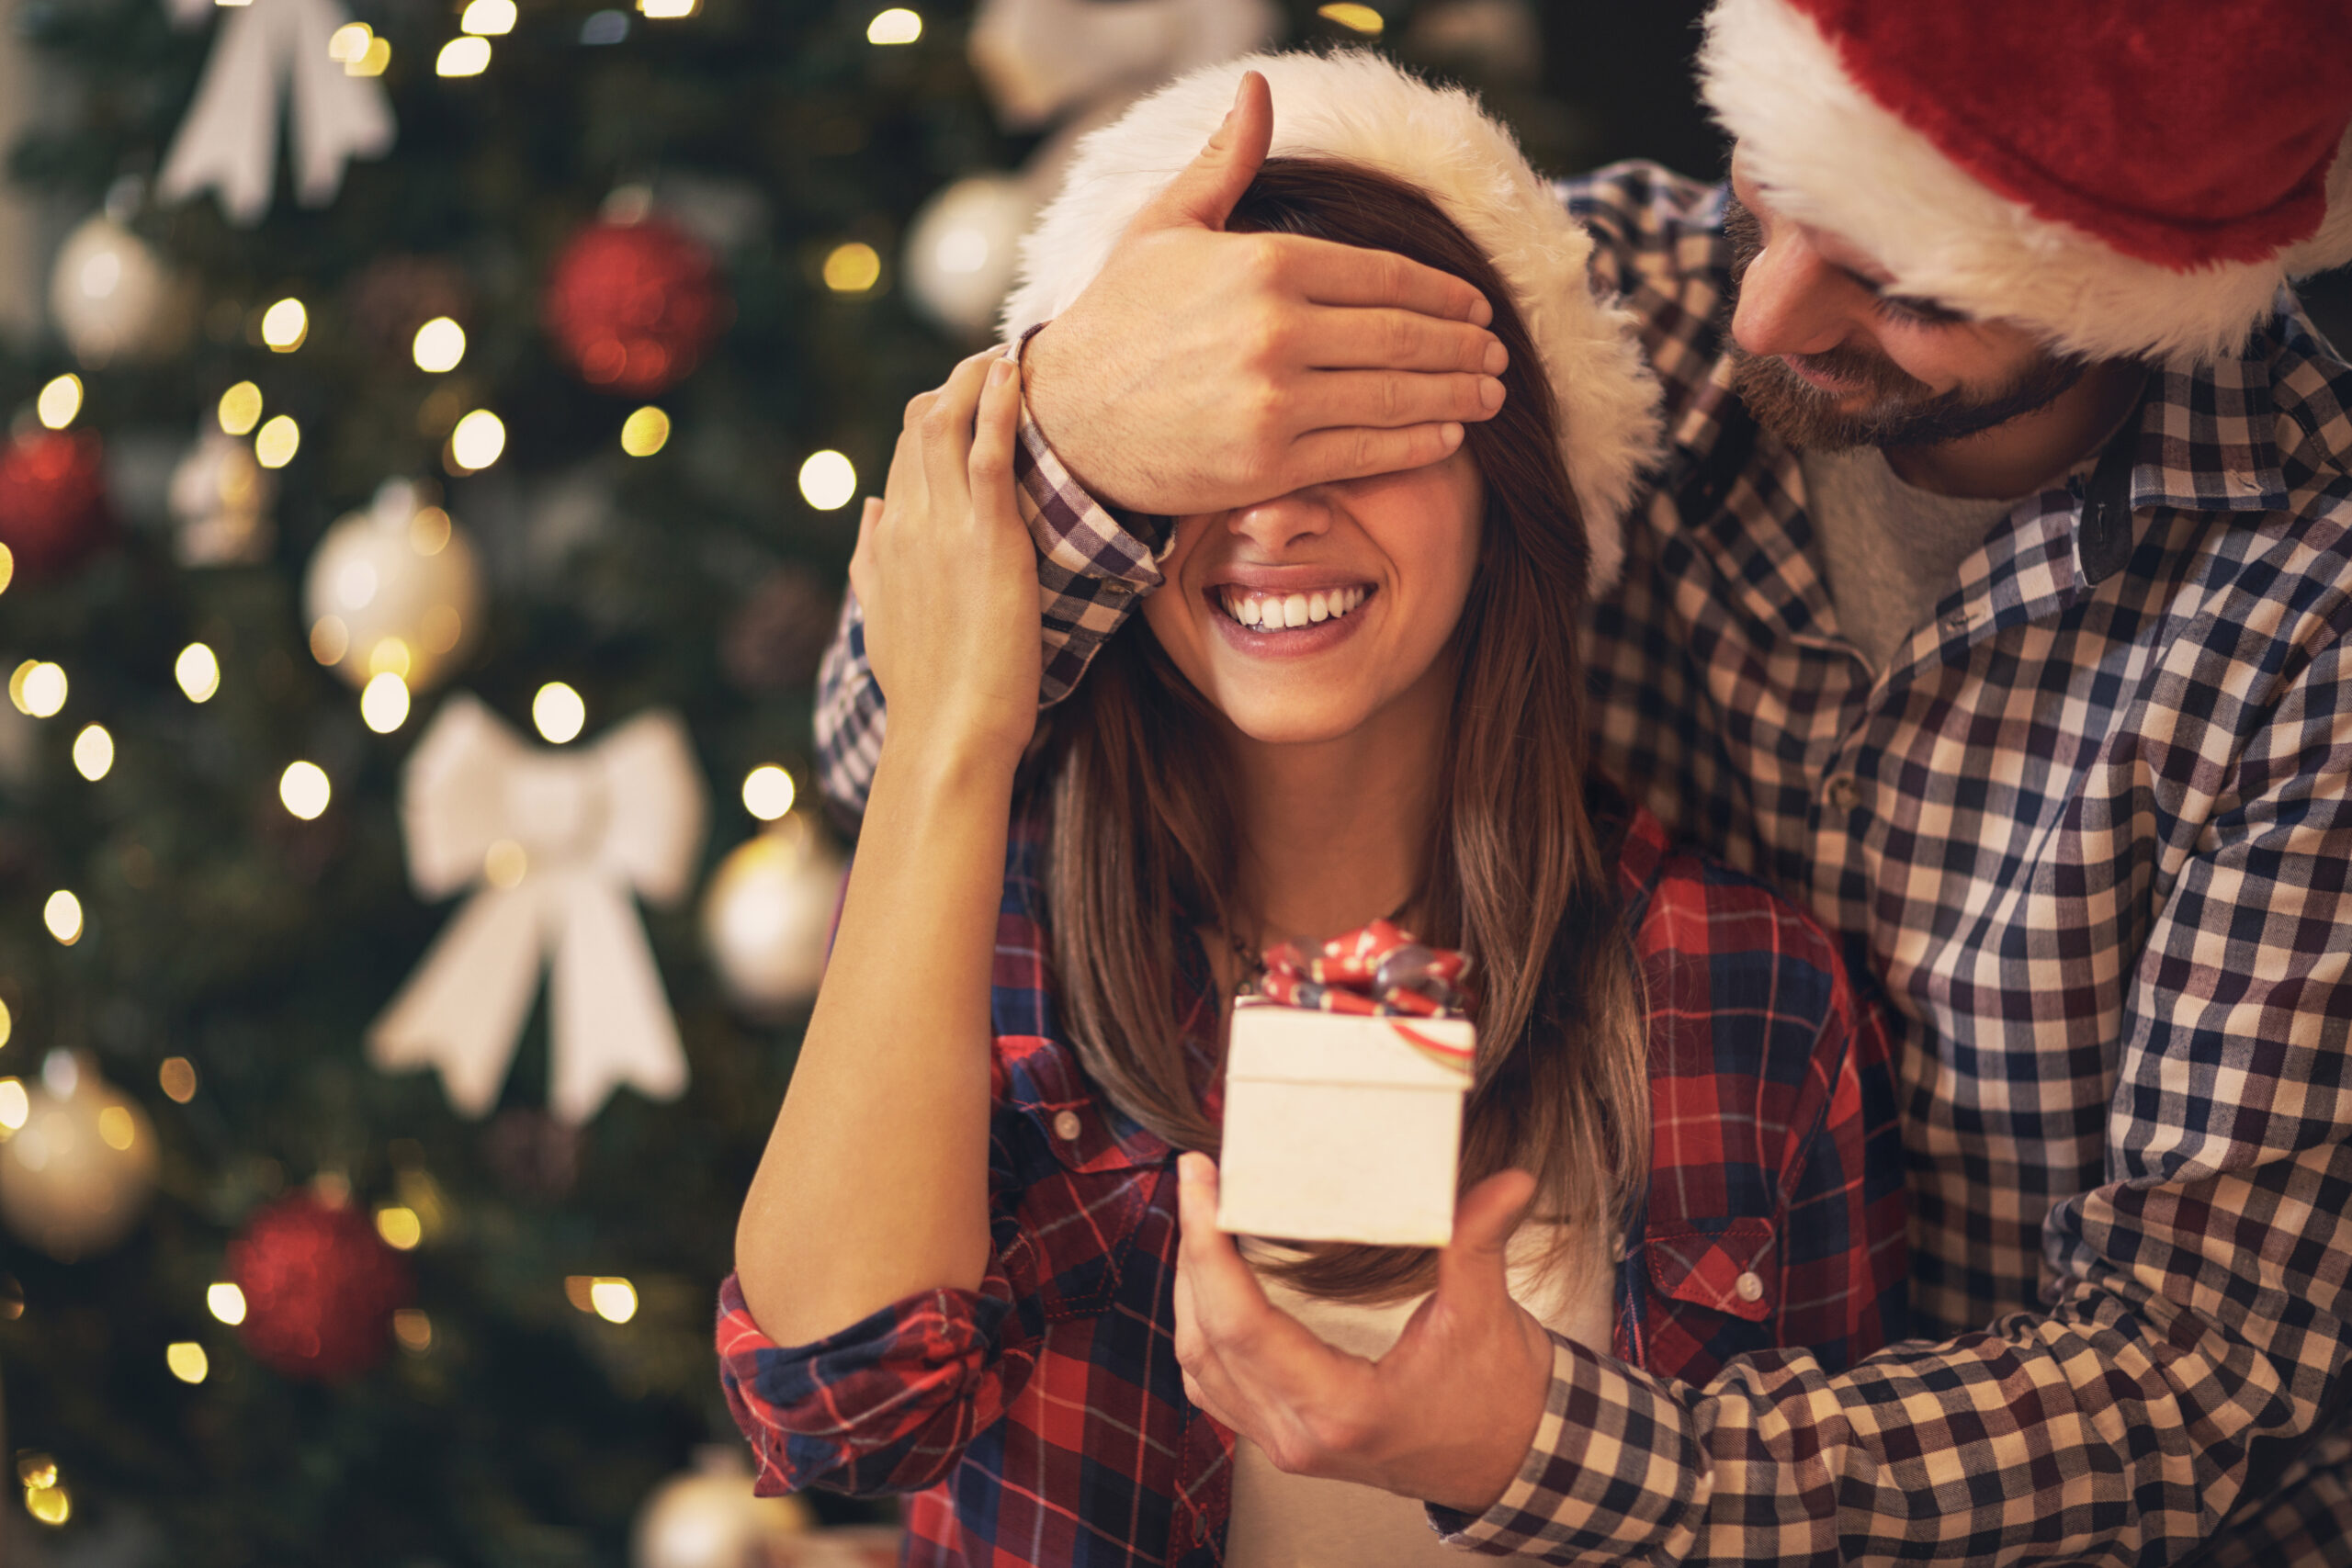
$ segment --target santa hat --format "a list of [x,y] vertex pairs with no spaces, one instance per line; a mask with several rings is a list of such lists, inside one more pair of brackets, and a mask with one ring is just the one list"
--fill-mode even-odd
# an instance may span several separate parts
[[1270,85],[1274,121],[1271,155],[1343,161],[1400,179],[1425,193],[1496,266],[1533,343],[1558,408],[1564,464],[1585,519],[1595,592],[1614,582],[1623,563],[1621,518],[1658,442],[1658,385],[1638,352],[1631,313],[1596,297],[1587,273],[1592,241],[1526,162],[1511,135],[1462,89],[1429,85],[1372,52],[1260,54],[1197,71],[1147,97],[1080,144],[1060,192],[1022,243],[1020,281],[1002,317],[1008,339],[1064,311],[1093,278],[1128,222],[1210,140],[1233,103],[1244,72],[1260,71]]
[[2056,348],[2093,358],[2176,355],[2200,361],[2240,352],[2287,280],[2352,260],[2352,7],[2328,0],[1715,0],[1699,59],[1702,92],[1776,211],[1855,244],[1890,275],[1887,288],[1980,317],[2022,323]]

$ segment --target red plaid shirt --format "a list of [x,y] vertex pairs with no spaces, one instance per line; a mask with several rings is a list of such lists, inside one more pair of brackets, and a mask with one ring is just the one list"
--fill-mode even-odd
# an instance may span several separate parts
[[[996,1100],[991,1142],[993,1256],[979,1291],[940,1290],[899,1302],[823,1341],[787,1348],[762,1335],[731,1277],[723,1287],[718,1337],[726,1396],[757,1458],[762,1493],[818,1487],[859,1494],[910,1493],[908,1562],[990,1568],[1220,1562],[1229,1509],[1234,1437],[1185,1400],[1171,1342],[1178,1230],[1174,1151],[1093,1092],[1053,1020],[1034,834],[1022,834],[1009,854],[993,984]],[[1857,1004],[1830,943],[1810,919],[1756,883],[1670,849],[1657,821],[1637,812],[1624,830],[1620,881],[1646,987],[1655,1133],[1647,1199],[1629,1227],[1617,1288],[1616,1356],[1660,1374],[1704,1382],[1743,1351],[1803,1345],[1837,1371],[1899,1334],[1905,1256],[1901,1161],[1884,1038],[1874,1010]],[[1204,1062],[1213,1055],[1216,1002],[1204,958],[1193,949],[1178,1002]]]

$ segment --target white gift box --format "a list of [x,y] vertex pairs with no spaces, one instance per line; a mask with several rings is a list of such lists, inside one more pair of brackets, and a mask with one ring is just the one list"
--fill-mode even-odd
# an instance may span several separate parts
[[1219,1186],[1218,1227],[1229,1233],[1288,1239],[1435,1247],[1450,1242],[1456,1197],[1460,1137],[1475,1028],[1465,1020],[1351,1015],[1301,1009],[1246,997],[1236,1001],[1228,1046]]

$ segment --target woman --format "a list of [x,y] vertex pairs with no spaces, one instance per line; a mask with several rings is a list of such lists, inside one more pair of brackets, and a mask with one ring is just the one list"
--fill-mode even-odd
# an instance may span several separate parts
[[[1396,251],[1480,289],[1509,355],[1501,410],[1439,464],[1173,522],[1142,622],[1112,638],[1035,755],[1036,563],[1009,482],[1020,389],[1012,360],[982,355],[910,408],[882,508],[871,505],[852,575],[890,722],[832,956],[791,1088],[743,1214],[718,1332],[728,1393],[770,1487],[911,1492],[912,1562],[1413,1564],[1444,1553],[1416,1504],[1366,1488],[1285,1476],[1190,1404],[1172,1348],[1178,1150],[1216,1150],[1222,1027],[1263,947],[1394,919],[1477,963],[1479,1047],[1461,1156],[1464,1187],[1514,1168],[1533,1173],[1535,1204],[1512,1242],[1513,1292],[1546,1327],[1670,1375],[1704,1378],[1742,1350],[1800,1343],[1840,1367],[1888,1336],[1902,1273],[1900,1187],[1882,1042],[1817,930],[1759,887],[1678,853],[1585,770],[1575,616],[1655,431],[1647,374],[1583,277],[1587,243],[1476,107],[1365,55],[1268,57],[1186,78],[1091,141],[1031,243],[1016,326],[1074,294],[1136,205],[1207,132],[1246,64],[1271,79],[1278,142],[1229,225]],[[1436,1268],[1425,1251],[1251,1243],[1249,1257],[1275,1298],[1339,1346],[1375,1357],[1394,1342]]]

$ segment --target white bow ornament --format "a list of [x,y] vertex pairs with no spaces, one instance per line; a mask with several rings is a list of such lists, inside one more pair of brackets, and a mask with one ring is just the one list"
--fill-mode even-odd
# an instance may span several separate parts
[[478,887],[368,1033],[369,1057],[381,1069],[436,1066],[457,1111],[479,1118],[493,1105],[537,989],[544,955],[551,953],[549,1105],[556,1118],[574,1126],[593,1118],[615,1088],[627,1083],[654,1100],[676,1098],[688,1080],[684,1054],[632,895],[670,904],[684,895],[705,829],[705,787],[682,721],[668,710],[641,714],[576,753],[532,746],[469,694],[450,697],[405,766],[401,808],[412,880],[421,897],[438,900],[471,885]]
[[164,200],[179,200],[214,187],[231,221],[249,227],[266,216],[273,192],[279,122],[290,111],[297,197],[307,208],[333,202],[350,158],[380,156],[392,147],[396,128],[388,97],[379,79],[352,75],[330,53],[330,39],[351,18],[340,0],[248,0],[243,5],[218,5],[215,0],[164,0],[176,26],[193,27],[217,9],[222,13],[218,36],[189,109],[159,175],[158,193]]

